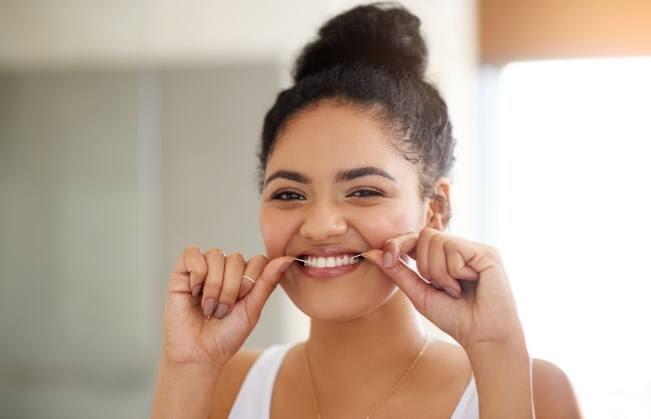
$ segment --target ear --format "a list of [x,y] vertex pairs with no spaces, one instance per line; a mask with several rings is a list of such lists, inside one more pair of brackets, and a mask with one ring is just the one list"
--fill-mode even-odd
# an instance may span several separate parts
[[449,179],[444,177],[439,177],[435,183],[434,188],[434,197],[427,199],[427,205],[426,226],[434,228],[441,231],[448,227],[447,226],[450,218],[450,188]]

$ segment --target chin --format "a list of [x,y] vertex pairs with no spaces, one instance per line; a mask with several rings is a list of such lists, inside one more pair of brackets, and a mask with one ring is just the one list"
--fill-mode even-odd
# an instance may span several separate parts
[[363,289],[356,289],[357,287],[347,287],[343,286],[333,287],[322,287],[322,289],[316,289],[305,287],[295,288],[281,281],[281,285],[288,296],[301,312],[313,319],[327,321],[349,321],[369,314],[386,303],[399,288],[388,279],[386,284],[381,286],[367,287]]

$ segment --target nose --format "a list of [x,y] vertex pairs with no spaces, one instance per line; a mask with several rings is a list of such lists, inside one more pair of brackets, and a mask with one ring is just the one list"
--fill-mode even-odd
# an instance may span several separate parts
[[346,231],[347,227],[345,220],[336,205],[322,201],[320,202],[315,202],[306,209],[304,222],[302,224],[300,230],[300,234],[314,241],[323,241],[332,236],[342,235]]

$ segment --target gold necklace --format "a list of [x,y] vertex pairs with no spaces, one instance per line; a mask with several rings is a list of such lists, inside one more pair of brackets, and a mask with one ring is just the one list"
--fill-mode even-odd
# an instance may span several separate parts
[[[426,336],[426,341],[417,355],[405,371],[397,382],[385,397],[377,403],[375,405],[371,411],[363,418],[369,419],[371,416],[379,407],[383,403],[393,394],[415,366],[416,362],[421,358],[430,341],[429,335]],[[316,415],[317,419],[322,419],[319,411],[315,387],[313,381],[311,368],[307,352],[307,341],[306,343],[304,353],[309,375],[310,383],[312,390],[314,404],[313,408]]]

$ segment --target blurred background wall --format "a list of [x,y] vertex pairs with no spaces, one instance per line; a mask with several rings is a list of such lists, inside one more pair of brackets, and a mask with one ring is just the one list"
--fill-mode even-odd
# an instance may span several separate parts
[[[312,37],[323,20],[359,3],[348,1],[185,1],[153,0],[98,2],[78,1],[0,0],[0,418],[140,418],[148,416],[160,350],[164,289],[172,265],[185,246],[194,242],[203,249],[218,247],[250,257],[264,251],[258,229],[258,202],[254,176],[255,154],[264,115],[280,89],[290,86],[289,67],[298,49]],[[471,0],[447,1],[403,1],[421,19],[431,53],[429,77],[439,84],[448,103],[459,144],[452,196],[456,212],[451,229],[457,234],[480,240],[475,99],[477,59],[475,3]],[[263,348],[275,343],[306,339],[308,322],[281,291],[274,293],[246,346]]]
[[478,13],[480,62],[484,64],[501,65],[516,61],[570,58],[621,57],[651,55],[651,3],[647,0],[547,0],[543,1],[527,0],[478,0]]
[[651,197],[647,192],[651,174],[651,125],[649,100],[651,89],[651,3],[647,0],[478,0],[479,47],[478,92],[480,163],[490,176],[480,180],[486,221],[481,223],[483,237],[500,248],[527,335],[527,347],[534,356],[552,361],[562,368],[573,383],[586,418],[651,418],[651,330],[647,324],[651,314],[648,296],[651,291],[651,273],[642,261],[648,259],[648,238],[651,234]]

